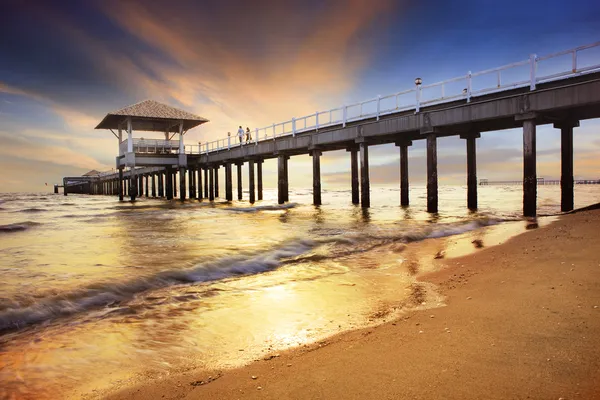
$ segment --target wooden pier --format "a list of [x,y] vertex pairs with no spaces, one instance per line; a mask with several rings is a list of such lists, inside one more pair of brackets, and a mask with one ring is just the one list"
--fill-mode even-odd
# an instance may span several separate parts
[[[119,139],[119,155],[116,160],[117,173],[108,175],[93,183],[91,192],[118,195],[122,201],[126,195],[133,201],[140,194],[171,199],[176,198],[175,176],[179,174],[179,199],[213,199],[220,197],[217,171],[223,165],[225,169],[225,200],[232,201],[232,165],[237,167],[238,190],[237,199],[242,200],[242,165],[248,165],[249,202],[263,199],[262,164],[265,159],[277,158],[278,178],[278,203],[289,202],[288,159],[294,156],[312,157],[313,201],[316,206],[321,204],[320,158],[325,151],[346,150],[350,153],[352,202],[368,208],[370,203],[369,147],[389,143],[399,146],[400,188],[400,205],[409,206],[408,150],[415,140],[427,141],[427,210],[432,213],[438,212],[438,184],[437,141],[438,137],[457,136],[465,140],[467,157],[466,173],[468,209],[477,209],[477,192],[476,141],[486,132],[520,127],[523,131],[523,194],[523,215],[535,217],[538,179],[536,172],[536,155],[537,125],[551,124],[561,131],[561,180],[561,210],[573,210],[573,135],[581,120],[600,117],[600,65],[577,68],[576,62],[578,51],[600,46],[600,42],[544,57],[532,56],[529,60],[474,74],[469,73],[465,78],[466,89],[458,94],[444,93],[444,85],[457,79],[424,86],[420,78],[416,79],[414,89],[360,103],[360,115],[350,115],[356,105],[347,106],[299,118],[256,131],[250,144],[238,144],[229,137],[201,145],[184,145],[184,136],[187,131],[209,120],[153,101],[145,101],[107,115],[96,129],[109,129]],[[549,76],[536,76],[537,64],[547,59],[567,54],[574,58],[573,68],[566,72]],[[530,79],[516,84],[501,84],[500,71],[521,65],[531,65]],[[473,92],[471,83],[474,76],[498,73],[498,86]],[[133,130],[160,132],[164,140],[133,139]],[[422,89],[441,87],[441,97],[425,101],[422,97]],[[399,106],[398,98],[407,93],[415,93],[415,103]],[[386,106],[388,98],[396,98],[396,106]],[[377,106],[368,112],[362,112],[369,104]],[[171,140],[177,134],[179,140]],[[149,181],[153,191],[148,190]]]

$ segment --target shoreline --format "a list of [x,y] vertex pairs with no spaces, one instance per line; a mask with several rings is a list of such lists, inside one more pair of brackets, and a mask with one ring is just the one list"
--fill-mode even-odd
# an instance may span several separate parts
[[[168,378],[89,394],[84,397],[113,399],[186,398],[390,398],[403,397],[426,398],[500,398],[526,396],[537,398],[594,398],[600,395],[600,374],[591,371],[600,371],[600,341],[591,334],[600,329],[600,323],[593,320],[600,304],[600,294],[592,288],[600,283],[600,257],[594,254],[593,247],[600,242],[595,232],[600,225],[600,211],[586,211],[562,216],[547,227],[515,236],[506,242],[463,257],[442,259],[443,268],[420,276],[418,282],[433,283],[447,299],[448,306],[421,311],[406,311],[399,317],[380,325],[343,332],[317,343],[287,350],[239,368],[222,371],[195,370],[179,373]],[[565,269],[558,259],[576,259],[586,267]],[[584,337],[587,331],[589,336],[572,344],[568,337]],[[573,237],[573,231],[586,231],[588,235]],[[475,358],[468,361],[463,357],[467,354]],[[493,265],[494,269],[481,267]]]

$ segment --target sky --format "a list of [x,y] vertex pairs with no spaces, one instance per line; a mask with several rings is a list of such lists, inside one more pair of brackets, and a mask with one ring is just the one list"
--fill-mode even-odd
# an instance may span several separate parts
[[[240,125],[254,128],[410,88],[418,75],[426,84],[526,59],[532,54],[545,55],[600,40],[600,3],[594,0],[546,1],[341,0],[303,1],[264,0],[168,0],[0,0],[0,191],[43,191],[66,176],[80,175],[92,169],[104,171],[114,168],[118,142],[110,132],[93,129],[107,113],[149,98],[204,116],[211,121],[186,133],[187,144],[221,139]],[[522,133],[516,129],[483,133],[478,142],[478,177],[493,180],[519,180],[522,175]],[[590,119],[575,130],[575,175],[579,178],[600,178],[600,121]],[[465,141],[455,137],[437,140],[440,184],[464,184],[466,180]],[[549,125],[538,127],[538,177],[557,178],[560,173],[560,132]],[[370,172],[372,184],[399,184],[399,153],[392,144],[370,148]],[[349,186],[349,155],[341,151],[324,153],[321,166],[323,186]],[[424,141],[417,141],[409,150],[410,183],[421,184],[426,180]],[[291,185],[311,187],[310,156],[295,156],[289,162]],[[275,162],[265,162],[265,185],[275,185],[276,171]],[[582,62],[600,63],[600,47],[581,55]]]

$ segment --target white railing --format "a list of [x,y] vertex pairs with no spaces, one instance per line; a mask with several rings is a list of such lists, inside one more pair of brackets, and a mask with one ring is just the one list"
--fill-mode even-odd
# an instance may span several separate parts
[[530,90],[535,90],[537,84],[600,70],[600,53],[594,54],[591,62],[580,61],[580,53],[585,50],[595,48],[600,49],[600,41],[590,44],[540,57],[534,54],[527,59],[499,67],[473,73],[469,72],[465,75],[427,85],[420,84],[411,89],[324,111],[255,129],[252,133],[252,139],[247,143],[245,134],[241,145],[236,135],[210,142],[185,146],[186,154],[206,154],[216,151],[222,151],[248,144],[257,144],[262,141],[271,140],[281,137],[338,125],[345,127],[347,123],[372,118],[378,119],[382,116],[414,109],[417,114],[421,107],[458,100],[470,102],[472,97],[516,88],[529,86]]

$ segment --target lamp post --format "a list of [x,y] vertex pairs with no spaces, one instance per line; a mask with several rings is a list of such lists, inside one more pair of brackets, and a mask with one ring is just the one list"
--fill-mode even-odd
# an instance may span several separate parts
[[415,81],[416,89],[416,102],[415,113],[418,113],[420,109],[420,100],[421,96],[420,95],[422,80],[420,77],[416,77],[414,83]]

